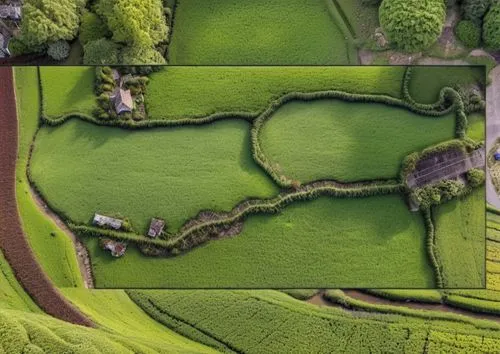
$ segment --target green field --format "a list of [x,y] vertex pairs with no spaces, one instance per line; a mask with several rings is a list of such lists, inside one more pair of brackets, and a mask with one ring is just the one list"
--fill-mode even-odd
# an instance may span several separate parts
[[167,221],[169,230],[175,231],[186,221],[203,209],[229,210],[247,196],[263,198],[276,194],[277,190],[270,179],[261,171],[252,159],[249,148],[249,124],[243,121],[226,121],[200,127],[188,127],[134,131],[100,127],[77,120],[73,120],[60,127],[42,129],[37,137],[31,170],[34,181],[56,210],[62,211],[70,218],[79,223],[88,223],[95,212],[120,214],[130,219],[135,230],[144,234],[152,216],[162,217]]
[[18,106],[19,132],[19,149],[16,170],[16,197],[21,218],[23,228],[38,260],[46,273],[57,286],[67,287],[82,286],[82,280],[75,254],[73,243],[55,223],[50,220],[40,210],[32,196],[26,174],[26,168],[30,146],[39,125],[39,95],[36,68],[32,67],[17,67],[15,70],[16,98]]
[[266,123],[262,129],[260,137],[263,151],[282,174],[289,178],[305,182],[322,179],[333,179],[346,182],[397,177],[404,157],[410,153],[421,150],[428,146],[454,138],[455,118],[453,113],[440,117],[430,117],[415,114],[405,109],[374,103],[356,103],[337,100],[321,100],[312,102],[292,102],[280,107]]
[[160,119],[175,119],[181,117],[201,117],[220,112],[248,112],[257,113],[263,111],[272,100],[290,92],[309,92],[325,90],[340,90],[355,93],[384,94],[400,98],[403,75],[405,71],[405,67],[356,67],[356,71],[349,67],[189,67],[168,67],[151,75],[146,98],[149,118],[153,120]]
[[177,65],[219,65],[223,64],[240,65],[270,65],[324,65],[357,63],[356,52],[350,40],[346,39],[341,29],[344,25],[329,0],[311,0],[306,2],[299,0],[290,0],[286,2],[279,0],[256,0],[248,3],[235,0],[204,1],[196,0],[180,0],[177,5],[175,16],[175,24],[169,49],[169,63]]
[[414,353],[426,348],[431,352],[495,352],[500,344],[499,327],[496,322],[475,320],[471,318],[455,316],[433,311],[406,311],[405,315],[397,314],[394,307],[389,307],[388,314],[346,311],[338,308],[322,308],[296,300],[284,294],[273,291],[200,291],[191,293],[184,291],[132,291],[128,294],[155,319],[198,341],[206,343],[222,350],[229,348],[248,353],[277,352],[367,352],[372,351],[392,353],[399,352]]
[[40,67],[40,71],[43,94],[43,105],[44,115],[49,118],[55,118],[65,114],[77,112],[91,114],[96,105],[96,97],[94,93],[94,83],[95,69],[92,67],[70,66],[61,68],[56,66],[48,66],[44,67]]
[[440,90],[445,86],[468,85],[472,84],[479,85],[484,85],[486,79],[484,67],[472,66],[416,66],[412,68],[412,74],[409,86],[409,91],[412,98],[418,102],[427,103],[433,103],[437,101]]
[[468,123],[467,136],[474,140],[479,141],[485,141],[485,131],[486,119],[485,114],[475,113],[468,116]]
[[484,230],[485,210],[485,191],[483,187],[481,190],[476,190],[464,200],[454,200],[438,207],[434,213],[436,236],[435,236],[439,260],[443,267],[444,287],[454,288],[461,287],[485,287],[485,234]]
[[173,258],[145,257],[131,246],[123,258],[113,259],[97,246],[96,239],[85,239],[91,255],[97,287],[241,287],[271,287],[288,288],[296,286],[317,287],[327,284],[342,286],[365,286],[374,285],[374,278],[377,286],[397,286],[430,287],[434,285],[433,274],[426,257],[424,228],[420,215],[410,213],[400,196],[384,196],[359,200],[322,198],[316,201],[293,204],[277,216],[252,216],[246,221],[242,233],[234,238],[216,241],[192,250],[185,255]]

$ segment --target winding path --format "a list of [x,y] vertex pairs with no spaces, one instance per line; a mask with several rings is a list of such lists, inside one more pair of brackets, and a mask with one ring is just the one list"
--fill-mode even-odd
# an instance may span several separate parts
[[0,246],[18,281],[43,311],[59,319],[69,322],[90,327],[94,327],[93,323],[78,310],[70,304],[54,286],[37,261],[23,232],[18,211],[15,190],[15,171],[18,152],[18,126],[13,75],[11,67],[0,67],[0,164],[1,168],[0,179]]

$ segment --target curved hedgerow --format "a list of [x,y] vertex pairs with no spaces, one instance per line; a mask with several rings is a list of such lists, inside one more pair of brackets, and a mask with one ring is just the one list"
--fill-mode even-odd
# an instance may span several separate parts
[[394,43],[400,49],[410,52],[415,52],[427,49],[436,42],[443,28],[446,13],[445,12],[446,8],[443,0],[384,0],[379,9],[379,20],[382,27],[390,42]]

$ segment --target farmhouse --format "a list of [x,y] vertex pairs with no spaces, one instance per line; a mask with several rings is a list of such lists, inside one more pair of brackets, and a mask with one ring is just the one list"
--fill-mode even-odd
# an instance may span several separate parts
[[149,230],[147,235],[154,238],[158,236],[162,233],[165,226],[165,221],[161,219],[153,218],[152,219],[150,225]]
[[105,239],[101,241],[104,249],[110,251],[112,256],[115,257],[120,257],[124,255],[126,250],[127,245],[125,243],[109,239]]
[[130,90],[124,90],[121,88],[117,88],[113,94],[110,97],[114,106],[115,110],[117,114],[128,113],[132,112],[134,105],[133,99]]
[[0,19],[10,20],[14,21],[18,21],[21,20],[21,4],[0,4]]
[[102,215],[96,213],[94,216],[93,220],[93,224],[98,226],[103,227],[107,226],[117,230],[121,228],[123,223],[123,221],[119,219],[114,218]]

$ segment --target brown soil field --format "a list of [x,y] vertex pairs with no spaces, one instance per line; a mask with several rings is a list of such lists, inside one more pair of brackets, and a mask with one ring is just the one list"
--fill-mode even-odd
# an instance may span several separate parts
[[93,323],[67,301],[51,282],[38,263],[23,232],[17,207],[15,191],[15,173],[18,144],[18,127],[15,94],[12,67],[0,67],[0,198],[0,246],[17,279],[26,291],[30,295],[40,308],[48,314],[65,321],[85,326],[94,327]]

